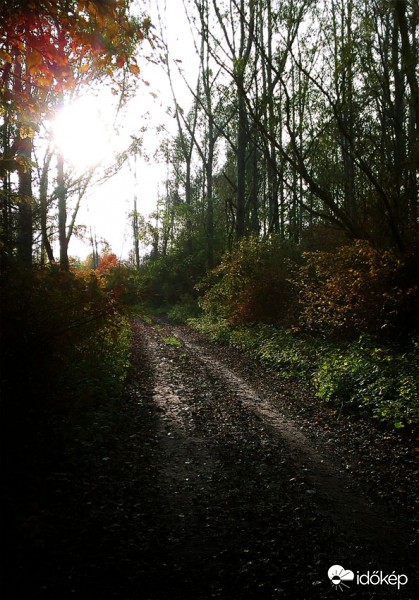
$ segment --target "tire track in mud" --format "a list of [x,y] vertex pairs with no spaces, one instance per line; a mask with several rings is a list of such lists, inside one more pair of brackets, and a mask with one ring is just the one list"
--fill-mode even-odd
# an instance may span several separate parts
[[[406,541],[401,526],[385,507],[372,506],[352,490],[350,481],[329,456],[314,449],[302,432],[286,418],[285,409],[267,397],[221,361],[214,352],[190,339],[183,328],[164,324],[152,325],[137,321],[136,328],[144,347],[152,374],[148,401],[156,415],[155,434],[157,441],[152,459],[156,466],[154,518],[158,524],[156,532],[161,553],[155,551],[154,570],[165,582],[151,582],[150,599],[177,598],[218,599],[335,598],[336,593],[326,576],[328,568],[335,563],[364,572],[370,569],[406,570]],[[411,590],[363,590],[345,590],[346,597],[363,598],[415,598]]]
[[[271,398],[267,399],[262,393],[257,391],[240,376],[234,373],[231,369],[189,340],[179,331],[173,331],[191,353],[199,358],[214,376],[224,381],[228,390],[233,391],[245,410],[251,411],[260,417],[273,430],[273,434],[279,436],[292,451],[297,478],[306,480],[310,488],[316,492],[316,501],[321,512],[344,530],[353,528],[355,520],[358,531],[366,542],[378,544],[391,555],[399,554],[405,541],[400,536],[400,526],[384,505],[369,507],[365,499],[351,492],[349,477],[341,474],[339,465],[315,449],[305,435],[284,414],[284,407],[274,404]],[[390,537],[392,541],[391,548],[387,545]],[[382,524],[386,523],[385,529]]]

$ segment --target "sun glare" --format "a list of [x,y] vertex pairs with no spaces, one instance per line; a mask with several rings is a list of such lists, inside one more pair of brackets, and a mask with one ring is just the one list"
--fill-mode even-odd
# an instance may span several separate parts
[[112,155],[113,145],[111,126],[100,109],[99,100],[95,98],[82,98],[63,108],[55,117],[53,127],[55,143],[64,155],[65,160],[72,164],[78,170],[84,170],[104,161]]

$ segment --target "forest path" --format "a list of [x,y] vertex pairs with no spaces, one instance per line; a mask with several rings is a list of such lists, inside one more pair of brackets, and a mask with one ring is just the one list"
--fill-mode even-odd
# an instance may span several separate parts
[[[16,472],[7,557],[3,570],[6,600],[333,600],[337,598],[416,600],[413,516],[417,473],[410,440],[396,433],[384,432],[343,412],[339,415],[320,403],[303,384],[284,379],[236,349],[212,344],[190,328],[158,321],[133,320],[132,368],[123,395],[69,407],[69,412],[58,411],[56,419],[41,426],[42,444],[37,453],[28,446],[23,472]],[[330,581],[327,574],[333,564],[360,574],[407,575],[407,585],[360,585],[355,581],[342,583],[342,590]]]
[[[166,581],[167,589],[149,597],[203,598],[334,598],[338,592],[327,578],[327,569],[336,563],[361,573],[375,570],[405,572],[409,554],[409,523],[400,519],[382,501],[370,500],[322,440],[309,439],[303,431],[302,423],[289,412],[290,402],[299,401],[293,388],[231,351],[210,344],[186,327],[171,325],[161,321],[152,325],[137,320],[135,328],[141,342],[150,377],[144,395],[144,381],[132,380],[131,394],[139,394],[140,404],[155,416],[153,460],[159,465],[154,480],[159,542],[164,558],[159,561],[159,551],[155,555],[160,575]],[[395,590],[390,585],[380,590],[352,585],[344,594],[349,597],[414,597],[412,590]]]

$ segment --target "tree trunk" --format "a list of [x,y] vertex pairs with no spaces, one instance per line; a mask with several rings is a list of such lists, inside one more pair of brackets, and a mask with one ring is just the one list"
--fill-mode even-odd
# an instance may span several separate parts
[[57,185],[58,207],[58,226],[59,236],[60,258],[60,269],[63,271],[69,271],[68,247],[66,225],[67,217],[67,211],[66,190],[64,178],[64,161],[62,153],[58,151],[57,158]]
[[55,261],[52,248],[49,240],[47,228],[48,198],[48,174],[52,155],[49,151],[45,159],[41,175],[39,192],[40,204],[41,237],[42,241],[42,248],[50,263],[54,263]]
[[[18,260],[25,267],[30,268],[32,264],[33,223],[33,217],[32,204],[33,200],[32,185],[32,175],[31,168],[19,169],[19,179],[18,190],[19,200],[18,223],[17,250]],[[21,155],[27,164],[31,163],[33,143],[31,138],[27,137],[20,140],[20,151]]]
[[[10,172],[5,169],[2,178],[2,191],[0,194],[1,218],[0,225],[0,242],[1,246],[0,257],[0,271],[3,272],[6,265],[7,255],[11,254],[13,249],[12,238],[11,215],[11,187]],[[10,150],[10,129],[9,116],[5,114],[2,131],[2,143],[3,155],[6,156]]]
[[186,220],[187,233],[187,237],[186,241],[189,254],[192,255],[193,253],[193,226],[191,216],[192,206],[193,202],[192,191],[192,154],[193,140],[191,140],[190,145],[190,151],[186,157],[185,189],[185,201],[187,213]]
[[134,195],[134,202],[133,219],[132,223],[133,227],[134,249],[135,264],[135,268],[139,271],[140,264],[139,241],[139,231],[138,220],[137,199],[136,192]]
[[[269,132],[270,140],[274,139],[276,132],[275,122],[276,118],[274,104],[274,89],[272,68],[273,54],[273,44],[272,40],[273,26],[272,7],[271,0],[267,1],[267,12],[268,22],[267,33],[268,37],[267,46],[267,52],[268,60],[263,60],[263,68],[266,69],[266,79],[267,117],[267,128]],[[279,233],[280,228],[278,197],[277,153],[275,145],[272,141],[268,141],[269,154],[267,164],[268,191],[269,197],[269,232]]]
[[417,77],[418,56],[417,51],[418,10],[412,9],[409,16],[412,43],[409,38],[409,24],[406,14],[408,5],[406,0],[395,0],[393,4],[395,19],[399,29],[401,43],[400,47],[401,65],[410,89],[408,124],[406,129],[408,138],[407,147],[408,157],[406,161],[406,186],[407,208],[404,215],[407,232],[407,244],[411,247],[417,243],[418,229],[418,180],[417,175],[419,168],[419,87]]
[[207,260],[208,268],[211,269],[214,267],[214,211],[213,188],[213,173],[214,151],[215,140],[214,133],[214,125],[212,116],[209,117],[208,142],[208,153],[205,167],[206,173],[206,186],[207,208]]
[[237,172],[236,211],[236,226],[235,231],[237,240],[245,235],[246,201],[246,161],[247,139],[247,118],[246,107],[243,88],[243,81],[241,78],[238,87],[238,123],[237,146]]

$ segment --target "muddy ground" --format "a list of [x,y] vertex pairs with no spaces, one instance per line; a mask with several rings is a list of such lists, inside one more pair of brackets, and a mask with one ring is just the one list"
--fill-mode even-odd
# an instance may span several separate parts
[[[351,415],[320,404],[308,387],[286,380],[235,350],[209,343],[189,328],[160,322],[151,325],[139,319],[134,321],[133,367],[123,395],[106,404],[94,406],[83,423],[66,423],[67,438],[55,451],[45,449],[45,465],[28,451],[24,478],[17,472],[8,493],[10,519],[6,524],[8,555],[3,564],[4,600],[54,599],[127,600],[238,600],[366,598],[419,599],[416,576],[417,558],[414,512],[417,495],[417,468],[411,436],[384,430]],[[328,569],[335,564],[354,571],[354,581],[336,580],[336,586],[328,577]]]

